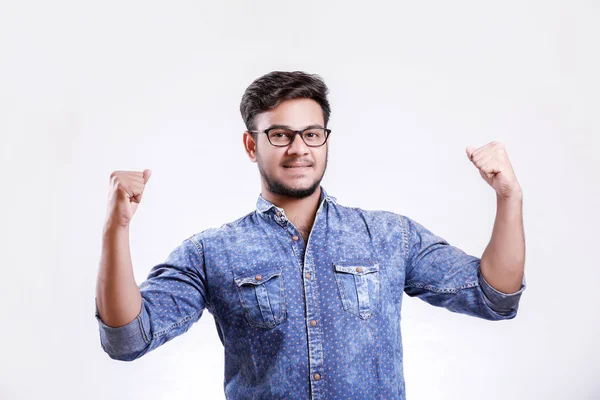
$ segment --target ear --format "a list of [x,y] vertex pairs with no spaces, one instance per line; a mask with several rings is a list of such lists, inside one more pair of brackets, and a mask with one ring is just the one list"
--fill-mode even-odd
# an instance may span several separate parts
[[251,132],[245,131],[243,135],[243,141],[245,150],[249,158],[252,162],[256,162],[256,146],[257,144]]

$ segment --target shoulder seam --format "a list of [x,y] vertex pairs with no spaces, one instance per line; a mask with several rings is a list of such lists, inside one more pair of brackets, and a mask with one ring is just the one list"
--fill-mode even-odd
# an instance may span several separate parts
[[403,240],[402,247],[404,252],[404,256],[407,261],[408,261],[409,253],[409,247],[408,243],[409,239],[407,223],[406,219],[401,215],[397,214],[400,221],[402,233],[402,242]]
[[[205,255],[202,242],[196,239],[194,235],[185,240],[189,240],[192,243],[199,253],[199,255],[201,258],[203,267],[206,268],[206,264],[204,260],[205,259]],[[210,296],[211,298],[210,293],[208,289],[208,282],[207,282],[205,290],[206,296],[205,295],[206,309],[208,310],[212,310],[212,306]],[[207,280],[207,276],[204,278]]]

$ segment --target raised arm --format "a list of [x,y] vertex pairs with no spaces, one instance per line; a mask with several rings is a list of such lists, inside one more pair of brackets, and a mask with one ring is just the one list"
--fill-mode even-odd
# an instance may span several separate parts
[[116,171],[112,173],[110,179],[109,196],[106,219],[103,231],[102,248],[96,287],[96,303],[99,315],[103,322],[108,326],[115,327],[123,326],[132,321],[140,314],[142,302],[140,291],[134,279],[130,250],[129,237],[129,224],[141,200],[145,186],[151,174],[150,169],[143,172]]
[[[137,206],[133,202],[139,203],[143,189],[139,176],[134,180],[124,183],[130,175],[111,178],[113,189],[111,199],[119,195],[119,187],[122,185],[126,194],[120,194],[129,199],[136,198],[123,206],[120,212],[110,212],[111,217],[107,218],[100,269],[98,279],[96,305],[96,318],[98,323],[102,348],[111,358],[131,362],[188,330],[190,326],[200,318],[208,303],[207,288],[203,247],[201,241],[195,236],[186,239],[170,253],[166,260],[151,269],[146,280],[137,286],[134,279],[129,251],[128,224]],[[142,176],[144,185],[150,175],[145,170]]]
[[525,243],[522,213],[522,206],[523,192],[518,182],[504,145],[498,142],[491,142],[479,149],[469,146],[466,150],[467,156],[478,169],[481,176],[496,191],[497,205],[497,211],[491,239],[481,258],[481,271],[486,281],[496,290],[505,293],[512,293],[520,290],[524,276],[525,252]]

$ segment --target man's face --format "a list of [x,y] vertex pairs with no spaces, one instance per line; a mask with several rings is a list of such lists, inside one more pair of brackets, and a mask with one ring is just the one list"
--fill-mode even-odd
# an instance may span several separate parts
[[[329,140],[325,145],[318,147],[308,147],[299,135],[295,135],[293,142],[289,145],[284,147],[275,147],[270,144],[267,137],[264,133],[259,133],[254,141],[249,133],[244,133],[244,142],[249,156],[253,162],[257,162],[263,183],[270,192],[277,195],[296,198],[304,198],[314,193],[319,186],[326,170]],[[284,126],[294,130],[301,130],[311,126],[325,127],[322,109],[318,103],[311,99],[298,99],[286,100],[273,109],[256,115],[254,122],[255,130],[262,131],[274,125]]]

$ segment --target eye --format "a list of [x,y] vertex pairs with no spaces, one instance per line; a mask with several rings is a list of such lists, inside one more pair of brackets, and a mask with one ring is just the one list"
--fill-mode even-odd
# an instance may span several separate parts
[[306,138],[313,139],[319,138],[322,136],[322,132],[319,130],[315,130],[317,129],[309,131],[308,131],[304,133],[304,137]]
[[290,133],[288,131],[280,129],[275,129],[269,132],[269,136],[274,139],[279,139],[285,137],[289,137],[290,135]]

